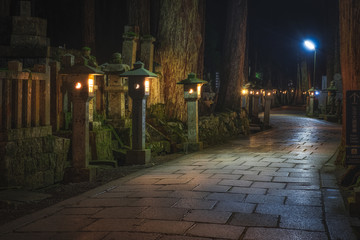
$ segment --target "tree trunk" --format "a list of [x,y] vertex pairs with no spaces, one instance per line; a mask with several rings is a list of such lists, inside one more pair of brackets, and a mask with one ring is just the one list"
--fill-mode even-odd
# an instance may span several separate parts
[[340,0],[339,3],[340,36],[340,56],[343,85],[343,119],[342,144],[345,145],[346,131],[346,99],[345,95],[347,90],[360,90],[360,1],[346,0]]
[[140,34],[143,35],[149,35],[150,33],[150,1],[148,0],[127,0],[128,7],[129,11],[128,10],[129,15],[128,17],[129,21],[129,25],[134,26],[139,26]]
[[155,58],[156,62],[160,63],[162,68],[162,74],[164,81],[163,92],[164,90],[165,109],[166,113],[169,118],[174,118],[186,121],[186,105],[183,94],[183,86],[175,84],[180,80],[185,79],[190,72],[195,72],[200,78],[198,70],[202,68],[203,62],[199,63],[202,53],[200,49],[203,41],[202,30],[202,25],[203,17],[199,11],[203,12],[201,5],[198,0],[184,0],[180,1],[166,0],[160,0],[160,10],[157,40],[158,47],[155,51]]
[[83,0],[83,13],[82,32],[83,46],[86,46],[91,48],[91,54],[94,55],[96,54],[95,41],[95,0]]
[[223,51],[223,64],[218,102],[216,107],[217,111],[221,111],[227,108],[235,110],[241,110],[241,88],[243,81],[245,52],[246,42],[247,9],[247,0],[232,0],[228,2],[226,31],[225,35]]

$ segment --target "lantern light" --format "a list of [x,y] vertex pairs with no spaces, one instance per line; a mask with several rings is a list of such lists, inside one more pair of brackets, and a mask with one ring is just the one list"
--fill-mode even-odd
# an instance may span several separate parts
[[139,84],[135,84],[134,87],[136,89],[140,89],[140,85]]
[[242,89],[242,95],[246,95],[244,96],[248,95],[249,92],[248,89]]
[[148,95],[150,91],[150,79],[148,78],[146,78],[144,83],[145,89],[145,94],[147,94]]
[[92,75],[91,74],[88,80],[88,87],[89,93],[93,93],[94,91],[94,76]]
[[81,89],[82,88],[82,84],[79,82],[78,81],[75,85],[75,89]]

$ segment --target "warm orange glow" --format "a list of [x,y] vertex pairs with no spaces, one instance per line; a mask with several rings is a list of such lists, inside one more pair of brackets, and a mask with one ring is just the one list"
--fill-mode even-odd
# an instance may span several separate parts
[[295,90],[291,90],[291,93],[295,92],[293,91]]
[[242,95],[248,95],[248,89],[243,89],[242,91]]
[[150,80],[147,78],[144,83],[145,89],[145,94],[149,94],[150,90]]
[[140,85],[139,84],[135,84],[134,88],[137,89],[141,88],[140,87]]
[[254,93],[254,91],[250,91],[250,95],[253,95]]
[[257,90],[255,94],[258,95],[261,93],[258,91]]
[[197,87],[198,96],[200,97],[201,95],[201,84],[198,84]]
[[269,92],[268,91],[267,96],[271,96],[271,92]]
[[189,94],[192,94],[194,92],[192,88],[189,90]]
[[82,84],[79,82],[78,81],[75,85],[75,89],[81,89],[82,88]]
[[313,96],[314,96],[314,92],[310,92],[310,95]]
[[89,92],[90,93],[94,92],[94,76],[92,75],[90,75],[88,80],[88,84]]

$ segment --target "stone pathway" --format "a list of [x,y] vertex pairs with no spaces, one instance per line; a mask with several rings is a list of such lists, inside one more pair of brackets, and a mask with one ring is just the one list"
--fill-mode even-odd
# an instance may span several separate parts
[[299,239],[338,239],[349,240],[356,239],[352,232],[347,214],[333,174],[334,165],[331,160],[339,144],[341,131],[340,125],[289,114],[291,112],[277,111],[270,116],[273,129],[255,134],[248,138],[237,139],[220,146],[184,156],[167,163],[137,172],[96,189],[0,227],[0,239],[66,239],[99,239],[150,240],[199,240],[222,239],[246,240]]

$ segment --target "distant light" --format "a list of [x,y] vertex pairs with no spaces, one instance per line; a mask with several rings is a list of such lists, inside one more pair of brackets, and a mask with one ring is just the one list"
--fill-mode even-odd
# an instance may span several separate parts
[[319,91],[315,91],[315,95],[319,95],[321,93]]
[[312,41],[308,40],[306,40],[304,41],[304,45],[307,49],[311,50],[315,50],[315,45]]
[[191,94],[195,91],[191,88],[190,87],[189,94]]

